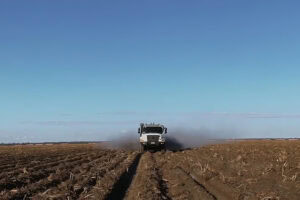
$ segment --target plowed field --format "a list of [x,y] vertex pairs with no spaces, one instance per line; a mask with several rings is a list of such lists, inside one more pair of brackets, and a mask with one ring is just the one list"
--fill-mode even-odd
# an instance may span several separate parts
[[200,148],[162,152],[147,152],[141,153],[137,151],[103,149],[97,144],[60,144],[46,145],[0,146],[0,199],[23,199],[125,199],[129,200],[140,199],[200,199],[209,200],[224,199],[228,200],[237,199],[253,199],[272,200],[278,199],[295,200],[300,199],[300,141],[276,140],[260,140],[256,141],[242,141],[223,144],[208,145]]

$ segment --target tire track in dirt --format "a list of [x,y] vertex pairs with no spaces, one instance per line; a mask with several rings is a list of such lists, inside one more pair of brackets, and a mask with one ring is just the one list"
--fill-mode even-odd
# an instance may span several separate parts
[[[172,162],[179,161],[177,167],[193,179],[197,183],[198,183],[206,190],[211,194],[215,196],[219,200],[226,200],[239,199],[239,194],[235,190],[235,189],[224,184],[221,181],[218,177],[219,176],[219,172],[211,168],[207,165],[204,165],[206,159],[198,159],[197,154],[193,151],[183,151],[183,152],[170,155],[173,158],[169,161]],[[252,200],[254,198],[250,196],[246,197]]]
[[128,157],[128,153],[123,153],[122,155],[118,155],[116,159],[108,164],[98,169],[97,170],[96,174],[96,178],[93,184],[88,184],[88,187],[85,187],[84,192],[83,190],[80,194],[79,199],[86,199],[90,196],[91,197],[99,195],[98,190],[99,189],[105,192],[103,192],[102,196],[107,194],[109,190],[113,187],[110,185],[114,183],[113,181],[109,182],[113,176],[113,178],[116,178],[119,174],[115,172],[119,165],[120,166],[127,166],[126,164]]
[[181,171],[182,172],[184,176],[188,177],[190,180],[194,181],[196,185],[197,185],[202,189],[200,190],[204,190],[208,195],[208,196],[212,197],[209,199],[217,200],[217,197],[207,189],[204,185],[199,182],[198,181],[194,176],[185,171],[180,167],[176,167],[176,169]]
[[125,199],[130,200],[131,200],[155,199],[160,200],[158,199],[167,200],[171,198],[168,196],[168,189],[165,182],[162,178],[161,173],[158,166],[157,165],[152,153],[148,152],[147,152],[143,154],[140,162],[137,169],[137,172],[130,187],[129,188]]
[[140,156],[137,152],[131,152],[130,154],[126,153],[126,159],[107,168],[106,169],[107,173],[102,177],[99,178],[94,186],[90,192],[82,194],[79,199],[88,199],[86,200],[95,199],[103,200],[112,199],[117,200],[122,199],[126,192],[127,188],[128,188],[135,173],[136,168],[139,162]]
[[183,170],[178,164],[178,160],[175,162],[171,162],[170,156],[171,154],[174,156],[173,152],[162,153],[160,152],[155,154],[155,158],[159,168],[161,169],[162,180],[164,180],[168,188],[169,193],[168,194],[171,199],[185,199],[196,200],[200,199],[207,200],[217,200],[218,198],[212,193],[202,184],[195,179],[188,173]]
[[127,169],[127,170],[123,172],[118,181],[114,184],[113,188],[109,194],[105,197],[105,200],[116,199],[122,199],[125,197],[126,193],[132,182],[134,176],[136,172],[136,170],[140,160],[141,154],[138,154],[134,159],[132,163]]

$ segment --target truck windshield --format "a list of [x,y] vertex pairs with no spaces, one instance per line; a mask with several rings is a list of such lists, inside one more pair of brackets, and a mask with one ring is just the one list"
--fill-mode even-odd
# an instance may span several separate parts
[[145,129],[144,127],[144,132],[147,133],[162,133],[163,131],[161,127],[146,127]]

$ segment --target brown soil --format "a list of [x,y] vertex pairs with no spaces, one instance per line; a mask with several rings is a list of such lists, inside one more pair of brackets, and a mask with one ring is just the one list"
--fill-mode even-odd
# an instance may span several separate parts
[[140,153],[136,151],[103,149],[93,144],[72,144],[0,146],[0,199],[35,199],[101,199],[105,200],[112,199],[125,199],[129,200],[146,199],[198,199],[211,200],[222,199],[229,200],[233,199],[242,200],[258,199],[265,200],[295,200],[300,199],[300,140],[255,140],[251,141],[234,141],[230,143],[210,145],[198,148],[174,152],[170,151],[152,153],[148,152]]

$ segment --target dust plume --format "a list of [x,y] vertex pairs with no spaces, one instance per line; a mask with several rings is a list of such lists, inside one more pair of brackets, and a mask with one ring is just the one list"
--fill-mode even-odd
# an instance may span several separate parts
[[202,129],[192,129],[176,128],[171,131],[169,131],[169,133],[166,138],[166,141],[167,149],[174,150],[199,147],[210,144],[220,143],[225,141],[227,139],[234,137],[235,135],[233,131],[216,130]]
[[[174,128],[170,127],[168,133],[165,135],[166,139],[166,146],[167,150],[177,150],[189,148],[193,148],[200,147],[205,145],[225,142],[226,139],[230,139],[236,137],[235,131],[224,130],[220,130],[198,129]],[[106,146],[108,148],[114,149],[135,150],[139,150],[139,136],[136,131],[128,131],[130,132],[116,134],[116,135],[112,136]]]
[[112,136],[109,140],[105,146],[106,148],[115,149],[132,150],[138,150],[139,148],[139,138],[138,134],[134,134],[132,130],[131,132],[122,133]]

